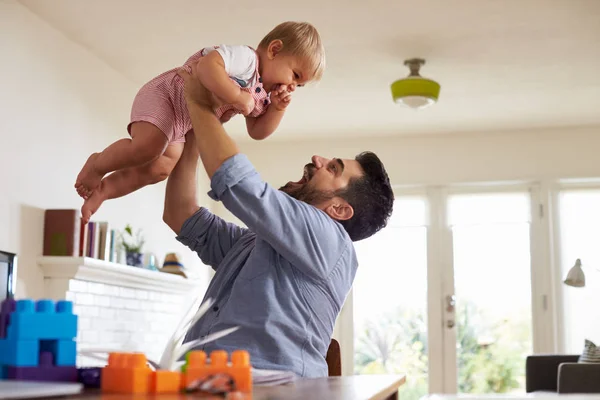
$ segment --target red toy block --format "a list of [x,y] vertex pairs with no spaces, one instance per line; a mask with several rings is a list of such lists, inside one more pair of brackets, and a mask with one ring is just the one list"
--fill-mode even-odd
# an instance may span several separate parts
[[102,391],[108,393],[131,394],[146,394],[150,392],[152,371],[147,364],[147,360],[144,354],[136,353],[110,353],[107,366],[103,368],[101,376],[101,385]]
[[220,350],[216,350],[211,353],[209,365],[206,363],[207,357],[206,353],[202,351],[192,351],[187,354],[184,376],[185,386],[188,387],[198,380],[203,380],[209,377],[219,374],[225,374],[232,378],[234,386],[231,390],[244,392],[248,393],[252,391],[252,379],[249,352],[242,350],[237,350],[232,353],[231,358],[231,363],[228,363],[228,356],[227,352]]

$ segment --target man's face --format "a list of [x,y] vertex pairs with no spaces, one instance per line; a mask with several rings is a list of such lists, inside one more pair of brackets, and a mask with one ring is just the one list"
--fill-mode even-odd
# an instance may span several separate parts
[[336,196],[336,192],[347,187],[351,179],[361,177],[363,173],[359,163],[356,160],[335,158],[329,159],[316,155],[312,157],[312,162],[305,165],[302,178],[296,182],[289,182],[280,189],[292,197],[324,210],[333,204],[337,204],[343,200]]

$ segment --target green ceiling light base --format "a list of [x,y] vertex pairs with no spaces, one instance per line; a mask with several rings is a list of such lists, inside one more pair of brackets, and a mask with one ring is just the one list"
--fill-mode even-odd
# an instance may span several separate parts
[[425,59],[414,58],[405,61],[404,64],[409,67],[410,73],[408,77],[396,81],[391,84],[392,95],[394,102],[414,109],[423,109],[433,104],[438,100],[440,89],[440,84],[432,80],[420,76],[419,71],[421,66],[425,64]]

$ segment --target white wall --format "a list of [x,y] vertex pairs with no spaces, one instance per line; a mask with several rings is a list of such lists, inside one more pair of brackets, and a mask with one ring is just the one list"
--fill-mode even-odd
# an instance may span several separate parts
[[466,182],[573,177],[600,176],[600,126],[592,127],[549,129],[533,131],[496,132],[413,137],[392,137],[380,138],[375,135],[362,139],[343,139],[286,143],[264,141],[242,144],[242,150],[246,152],[266,180],[278,185],[293,180],[300,179],[303,165],[310,161],[310,156],[314,154],[351,158],[360,151],[371,150],[378,154],[386,166],[393,184],[397,185],[444,184]]
[[[35,258],[42,253],[43,222],[43,208],[80,208],[82,201],[73,189],[74,179],[90,152],[99,151],[118,138],[125,136],[132,100],[138,88],[85,49],[75,44],[15,1],[0,1],[0,48],[3,52],[0,67],[0,107],[2,114],[0,121],[0,249],[19,253],[19,263],[17,296],[37,298],[42,294],[42,277]],[[178,243],[161,218],[164,198],[164,183],[143,189],[127,197],[105,203],[94,219],[107,221],[121,229],[127,222],[144,230],[147,241],[145,251],[154,251],[161,262],[166,252],[175,251],[181,253],[185,266],[201,266],[198,270],[205,273],[197,257]]]

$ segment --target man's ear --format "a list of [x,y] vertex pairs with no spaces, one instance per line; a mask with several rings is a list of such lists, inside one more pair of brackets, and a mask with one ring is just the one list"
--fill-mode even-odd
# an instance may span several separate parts
[[352,206],[342,199],[337,198],[329,205],[328,205],[324,211],[332,218],[335,220],[342,221],[351,219],[354,215],[354,211]]
[[271,60],[273,58],[282,51],[283,47],[283,43],[281,40],[277,39],[270,42],[268,48],[268,56]]

